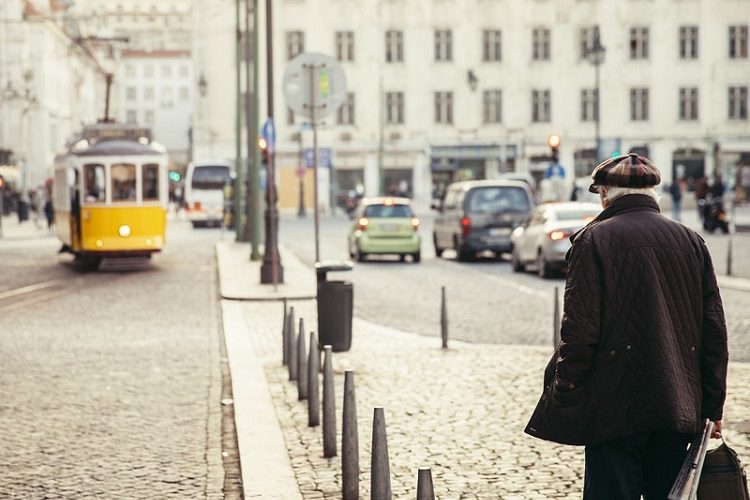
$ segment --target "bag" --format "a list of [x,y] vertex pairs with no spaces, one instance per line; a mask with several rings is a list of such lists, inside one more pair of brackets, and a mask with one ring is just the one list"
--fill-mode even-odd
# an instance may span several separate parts
[[727,446],[722,437],[722,444],[715,449],[706,453],[698,488],[697,495],[697,500],[750,500],[750,495],[748,491],[746,472],[735,451]]

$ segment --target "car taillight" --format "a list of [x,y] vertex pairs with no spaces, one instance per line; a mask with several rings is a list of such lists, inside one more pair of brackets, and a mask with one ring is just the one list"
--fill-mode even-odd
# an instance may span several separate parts
[[415,232],[416,231],[417,231],[419,227],[420,221],[418,218],[415,217],[411,219],[411,224]]
[[200,201],[196,201],[193,206],[193,209],[197,211],[200,211],[202,208],[202,204]]
[[362,231],[366,230],[369,223],[368,219],[364,217],[360,217],[357,222],[358,226],[358,229]]
[[471,222],[470,218],[465,216],[461,220],[462,232],[463,236],[467,236],[470,234],[471,228]]
[[570,231],[557,230],[549,233],[548,234],[549,238],[554,241],[558,241],[563,239],[569,237],[571,233]]

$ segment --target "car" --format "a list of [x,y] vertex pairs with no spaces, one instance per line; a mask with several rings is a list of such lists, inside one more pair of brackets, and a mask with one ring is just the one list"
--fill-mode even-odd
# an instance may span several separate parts
[[512,250],[511,231],[528,219],[534,207],[534,200],[531,189],[526,182],[515,180],[479,180],[457,182],[448,186],[444,201],[435,220],[432,237],[436,255],[440,257],[447,249],[455,250],[459,261],[470,261],[480,252],[491,251],[499,256]]
[[350,257],[362,263],[369,255],[400,255],[402,262],[407,255],[411,256],[414,262],[421,262],[421,237],[418,231],[420,223],[419,218],[415,216],[409,199],[396,197],[363,198],[354,218],[354,222],[349,232],[348,241]]
[[593,203],[575,202],[562,202],[541,204],[535,210],[527,222],[513,231],[511,238],[513,244],[511,264],[514,272],[521,272],[526,270],[526,266],[531,264],[535,265],[539,276],[546,279],[551,277],[557,272],[565,271],[566,262],[565,257],[571,245],[569,237],[596,217],[602,210],[601,205]]

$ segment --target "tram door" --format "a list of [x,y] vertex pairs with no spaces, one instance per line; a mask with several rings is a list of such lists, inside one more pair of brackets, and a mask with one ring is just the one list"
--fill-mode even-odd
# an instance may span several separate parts
[[78,169],[73,169],[73,183],[71,187],[71,194],[70,198],[71,206],[70,228],[71,242],[71,247],[74,249],[81,249],[81,207],[80,184],[80,175]]

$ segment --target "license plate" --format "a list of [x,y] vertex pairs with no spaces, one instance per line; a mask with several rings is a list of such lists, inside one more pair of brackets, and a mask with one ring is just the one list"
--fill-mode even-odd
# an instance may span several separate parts
[[508,236],[512,233],[510,228],[491,228],[489,231],[489,235],[493,237],[502,236]]
[[394,224],[382,224],[380,227],[382,231],[387,232],[397,232],[398,230],[398,225]]

